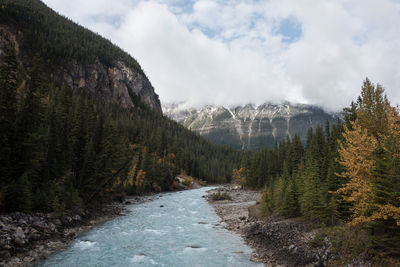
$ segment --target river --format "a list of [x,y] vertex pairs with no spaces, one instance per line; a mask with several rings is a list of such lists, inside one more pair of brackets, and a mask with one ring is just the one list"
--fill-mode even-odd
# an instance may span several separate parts
[[128,212],[126,216],[122,216],[107,222],[81,235],[66,249],[49,257],[46,261],[37,266],[167,266],[187,267],[202,266],[264,266],[249,260],[252,251],[239,236],[225,229],[219,222],[219,218],[215,213],[213,209],[202,196],[211,188],[205,188],[161,194],[154,200],[127,206]]

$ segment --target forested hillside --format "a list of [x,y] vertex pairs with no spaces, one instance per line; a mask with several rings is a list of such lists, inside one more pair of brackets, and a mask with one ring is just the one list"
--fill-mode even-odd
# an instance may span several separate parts
[[[226,182],[239,156],[239,152],[212,144],[152,110],[138,100],[135,110],[129,112],[121,107],[103,102],[82,91],[76,91],[47,81],[39,65],[33,65],[28,76],[19,72],[15,57],[11,51],[2,63],[0,81],[1,90],[0,101],[1,112],[0,123],[1,144],[0,149],[1,209],[27,211],[32,210],[52,211],[86,203],[103,196],[125,193],[138,194],[142,192],[168,190],[174,189],[174,177],[182,172],[211,183]],[[17,77],[30,78],[25,80]]]
[[49,80],[67,85],[73,89],[82,89],[107,102],[113,102],[127,108],[133,108],[133,97],[137,97],[152,108],[161,113],[161,106],[157,94],[137,61],[121,49],[99,35],[76,24],[67,18],[61,16],[38,0],[3,0],[0,5],[0,59],[7,51],[13,48],[18,59],[26,64],[36,57],[41,61],[42,70]]
[[[66,209],[125,194],[138,194],[151,191],[172,190],[176,188],[175,176],[183,173],[211,183],[223,183],[230,179],[232,170],[240,160],[240,152],[221,146],[214,145],[163,116],[157,106],[158,98],[150,86],[139,65],[135,60],[108,41],[58,15],[39,1],[17,1],[7,0],[0,4],[0,170],[0,211],[33,211],[60,212]],[[54,76],[50,69],[61,69],[66,76],[72,70],[59,67],[73,59],[83,69],[94,62],[101,62],[100,67],[109,66],[108,75],[123,61],[124,66],[121,73],[131,73],[132,79],[118,80],[122,85],[108,87],[107,81],[97,76],[96,87],[72,85]],[[98,86],[104,86],[108,90],[126,90],[130,105],[125,105],[126,98],[115,98],[111,101],[107,94],[97,94]],[[113,97],[117,94],[111,91]]]
[[[242,160],[241,168],[233,170],[235,179],[246,186],[256,188],[265,188],[261,204],[261,212],[267,216],[278,214],[288,217],[302,217],[316,225],[333,226],[347,223],[355,228],[349,232],[342,228],[330,228],[327,234],[333,242],[344,239],[338,237],[347,233],[352,241],[347,244],[336,244],[344,254],[353,253],[356,249],[372,257],[377,250],[379,255],[400,255],[400,123],[399,108],[392,107],[380,85],[373,85],[367,78],[362,87],[361,96],[348,108],[344,109],[344,123],[339,122],[335,125],[326,124],[325,128],[309,129],[306,145],[302,144],[297,136],[281,143],[272,149],[247,154]],[[368,237],[366,241],[362,238],[364,233]],[[367,242],[362,244],[357,242]]]

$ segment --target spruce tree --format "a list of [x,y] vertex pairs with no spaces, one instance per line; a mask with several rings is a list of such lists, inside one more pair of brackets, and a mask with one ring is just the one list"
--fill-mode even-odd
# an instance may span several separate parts
[[0,185],[10,182],[14,178],[13,173],[11,170],[17,158],[15,151],[16,142],[15,137],[15,123],[17,112],[17,75],[18,65],[13,51],[11,50],[6,55],[3,63],[0,67],[0,163]]

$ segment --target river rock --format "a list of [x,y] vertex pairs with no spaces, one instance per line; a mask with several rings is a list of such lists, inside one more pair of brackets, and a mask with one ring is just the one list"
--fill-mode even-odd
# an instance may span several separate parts
[[48,229],[52,232],[56,232],[57,230],[57,228],[54,223],[50,222],[48,225]]
[[34,220],[34,223],[33,221],[32,226],[38,230],[43,230],[47,227],[46,223],[42,221],[40,219],[38,220]]
[[27,224],[25,220],[23,219],[19,219],[18,222],[19,225],[22,226],[26,226]]
[[18,227],[15,232],[14,234],[14,238],[26,239],[25,238],[25,233],[21,227]]
[[6,224],[2,222],[0,222],[0,229],[4,231],[5,232],[6,232],[10,231],[10,227]]
[[5,259],[5,258],[9,258],[11,255],[9,251],[5,250],[0,250],[0,258]]
[[26,262],[31,262],[35,260],[33,257],[27,256],[23,258],[23,261]]
[[21,259],[17,257],[13,257],[10,261],[10,263],[20,263],[21,261]]
[[30,231],[30,233],[28,237],[31,240],[35,240],[33,241],[40,240],[41,236],[39,232],[34,228],[33,227]]
[[14,240],[14,243],[19,246],[21,247],[25,246],[26,242],[25,240],[18,237],[17,236]]
[[73,220],[70,216],[64,216],[62,219],[63,223],[66,224],[70,224]]

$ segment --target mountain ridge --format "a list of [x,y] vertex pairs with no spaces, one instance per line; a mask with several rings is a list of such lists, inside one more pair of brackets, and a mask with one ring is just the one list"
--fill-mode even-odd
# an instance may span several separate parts
[[304,143],[306,140],[306,135],[309,127],[313,128],[324,125],[327,121],[334,124],[341,116],[337,113],[330,113],[326,112],[320,107],[312,105],[284,102],[281,104],[275,104],[266,102],[260,105],[248,104],[231,107],[220,105],[206,105],[200,108],[186,107],[182,104],[176,103],[167,103],[162,106],[165,115],[183,125],[187,128],[216,143],[229,145],[235,148],[246,149],[257,149],[265,146],[270,147],[286,138],[286,136],[293,137],[296,133]]

